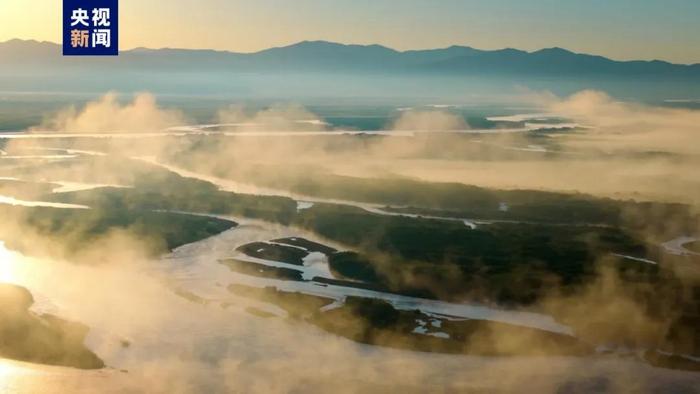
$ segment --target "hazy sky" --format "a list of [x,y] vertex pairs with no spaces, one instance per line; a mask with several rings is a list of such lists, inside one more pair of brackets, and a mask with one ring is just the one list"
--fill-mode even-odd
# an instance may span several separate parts
[[[120,0],[120,44],[122,50],[138,46],[155,47],[210,48],[247,52],[304,40],[321,39],[346,43],[378,43],[398,49],[409,49],[442,47],[456,44],[488,49],[511,47],[528,50],[559,46],[580,52],[599,54],[618,59],[648,59],[657,58],[684,63],[700,63],[700,0],[365,0]],[[17,38],[60,41],[61,0],[0,0],[0,41]]]

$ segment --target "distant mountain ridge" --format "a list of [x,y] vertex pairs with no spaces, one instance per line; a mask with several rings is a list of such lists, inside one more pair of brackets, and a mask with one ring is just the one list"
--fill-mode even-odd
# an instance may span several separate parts
[[241,53],[203,49],[199,50],[166,48],[160,49],[137,48],[123,51],[116,57],[63,57],[60,45],[48,42],[11,40],[0,44],[0,92],[71,93],[94,95],[108,91],[127,93],[146,91],[177,96],[197,95],[231,97],[242,100],[253,99],[327,102],[336,98],[390,100],[418,99],[432,102],[472,100],[468,97],[509,97],[526,89],[566,95],[585,89],[602,90],[615,97],[638,100],[695,99],[700,96],[700,64],[682,65],[661,61],[617,61],[599,56],[575,53],[561,48],[551,48],[528,52],[516,49],[482,50],[462,45],[436,49],[399,51],[379,45],[348,45],[324,41],[307,41],[252,53]]
[[625,77],[634,76],[669,78],[700,78],[700,64],[684,65],[657,60],[647,61],[616,61],[600,56],[576,53],[560,48],[550,48],[529,52],[516,49],[482,50],[464,46],[453,46],[437,49],[399,51],[379,45],[349,45],[323,41],[303,41],[292,45],[267,49],[252,53],[242,53],[212,50],[173,49],[169,48],[158,49],[138,48],[122,51],[118,58],[62,57],[60,44],[17,39],[0,43],[0,69],[19,66],[30,69],[67,66],[71,68],[99,66],[124,70],[206,71],[210,70],[240,72],[318,72],[397,73],[411,73],[445,75],[540,75],[544,76],[589,75]]

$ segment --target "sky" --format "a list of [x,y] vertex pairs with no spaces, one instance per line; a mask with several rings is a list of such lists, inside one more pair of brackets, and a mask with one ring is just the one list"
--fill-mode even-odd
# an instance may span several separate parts
[[[465,45],[483,49],[498,49],[508,47],[529,50],[558,46],[578,52],[597,54],[616,59],[660,59],[680,63],[700,63],[700,0],[354,0],[120,0],[120,45],[122,50],[137,47],[152,47],[202,48],[249,52],[306,40],[322,40],[360,44],[380,44],[401,50],[444,47],[452,45]],[[15,38],[59,42],[61,38],[61,0],[0,0],[0,42]]]

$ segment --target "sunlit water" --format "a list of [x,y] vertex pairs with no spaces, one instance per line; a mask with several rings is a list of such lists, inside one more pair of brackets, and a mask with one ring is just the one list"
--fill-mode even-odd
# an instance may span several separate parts
[[[630,389],[654,387],[696,387],[700,382],[699,374],[656,369],[630,359],[609,358],[531,357],[494,358],[419,353],[379,348],[359,344],[326,333],[314,327],[280,318],[261,318],[245,312],[247,306],[266,307],[261,303],[236,297],[225,290],[229,283],[244,283],[242,278],[217,262],[217,258],[235,255],[235,246],[246,242],[290,235],[291,228],[250,222],[220,235],[182,247],[160,260],[109,267],[90,267],[59,261],[27,257],[9,250],[0,242],[0,277],[2,281],[18,284],[30,290],[38,303],[31,309],[36,313],[50,312],[67,319],[81,322],[92,328],[86,342],[110,367],[100,372],[0,361],[0,392],[22,393],[103,392],[287,392],[292,389],[308,392],[326,392],[340,383],[347,392],[392,387],[404,387],[423,392],[443,386],[459,391],[478,389],[514,390],[524,385],[540,392],[553,391],[568,384],[591,384],[601,380]],[[205,306],[174,295],[177,287],[212,301]],[[267,305],[269,311],[283,317],[274,306]],[[250,284],[260,285],[254,277]]]
[[[328,296],[341,302],[344,295],[369,295],[340,288],[269,280],[237,274],[217,262],[218,258],[239,257],[234,248],[246,242],[264,241],[283,236],[301,236],[314,239],[314,235],[281,226],[237,219],[243,226],[202,241],[184,246],[156,261],[129,262],[117,267],[87,267],[60,261],[27,257],[8,249],[0,241],[0,281],[24,286],[32,292],[35,302],[31,309],[35,314],[51,313],[92,327],[85,344],[106,361],[109,368],[99,371],[89,371],[24,363],[0,359],[0,393],[189,392],[289,392],[292,388],[299,392],[363,391],[366,384],[378,391],[399,387],[402,391],[429,392],[441,387],[450,387],[455,391],[509,391],[552,392],[564,388],[564,392],[586,387],[590,391],[659,391],[694,392],[700,385],[700,374],[653,368],[632,359],[611,358],[529,357],[493,358],[420,353],[379,348],[358,344],[326,333],[312,326],[283,319],[286,313],[273,305],[237,297],[225,289],[231,282],[257,286],[273,285],[283,290]],[[518,323],[523,315],[472,305],[447,304],[451,313],[482,313],[481,317]],[[369,294],[407,308],[433,308],[430,302],[378,294]],[[88,208],[83,206],[8,199],[0,202],[66,208]],[[175,295],[174,289],[183,289],[211,302],[204,306]],[[329,275],[327,267],[319,260],[302,269],[306,273]],[[265,319],[245,312],[250,305],[282,317]],[[524,315],[534,324],[557,325],[547,315]],[[390,214],[379,207],[361,204],[379,214]],[[299,208],[303,209],[313,202],[306,199]],[[280,264],[258,259],[261,263]],[[223,183],[232,188],[241,186]],[[316,240],[338,247],[321,239]]]
[[33,207],[49,207],[53,208],[74,209],[89,209],[89,207],[84,205],[52,202],[40,201],[30,201],[18,199],[12,197],[0,195],[0,204],[6,204],[18,206]]
[[[546,123],[551,119],[559,119],[555,116],[544,114],[540,115],[526,114],[510,116],[486,118],[493,121],[523,122],[529,120],[536,120],[540,123],[525,122],[523,127],[479,129],[413,130],[391,130],[387,129],[369,130],[344,130],[340,129],[322,130],[249,130],[250,127],[263,127],[265,124],[207,124],[178,126],[155,132],[134,132],[124,131],[102,132],[77,132],[49,130],[39,130],[28,133],[0,133],[0,139],[50,139],[73,138],[128,138],[179,137],[191,135],[208,136],[206,135],[219,136],[223,135],[244,137],[277,136],[293,137],[298,136],[311,136],[356,135],[369,134],[391,136],[411,136],[428,133],[486,134],[522,133],[546,129],[564,129],[582,127],[587,127],[576,123]],[[242,131],[210,131],[211,129],[224,128],[245,127]],[[329,125],[321,121],[301,121],[314,125]]]
[[526,326],[556,332],[570,334],[570,328],[555,322],[550,316],[533,313],[502,310],[474,304],[459,304],[411,297],[357,288],[321,284],[311,281],[307,282],[289,281],[247,276],[233,272],[217,262],[226,258],[237,258],[267,265],[300,270],[307,279],[315,276],[332,277],[325,261],[299,266],[249,257],[237,252],[236,248],[252,241],[268,241],[274,238],[299,236],[324,243],[329,243],[312,234],[288,227],[234,217],[233,219],[243,225],[202,241],[180,247],[164,259],[167,269],[187,287],[198,294],[204,294],[208,297],[228,297],[227,291],[216,285],[217,281],[242,284],[261,288],[272,286],[284,291],[297,292],[339,300],[352,296],[382,299],[403,310],[420,310],[427,313],[443,314],[457,318],[485,319]]
[[113,184],[101,184],[80,182],[64,181],[52,181],[49,183],[60,185],[52,189],[52,193],[64,193],[82,191],[92,190],[100,188],[104,188],[108,187],[113,188],[129,188],[130,186],[119,185]]

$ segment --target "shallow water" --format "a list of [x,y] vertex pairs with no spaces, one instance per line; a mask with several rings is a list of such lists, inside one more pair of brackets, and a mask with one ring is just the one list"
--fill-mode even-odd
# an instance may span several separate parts
[[33,207],[46,207],[66,209],[89,209],[89,207],[84,205],[62,203],[39,201],[29,201],[25,200],[17,199],[13,197],[0,195],[0,204],[5,204],[18,206]]
[[[338,248],[344,247],[297,230],[269,223],[233,218],[243,225],[208,239],[182,247],[156,261],[140,261],[118,267],[86,267],[58,261],[29,258],[7,250],[0,242],[0,281],[16,283],[29,288],[35,298],[34,313],[51,313],[86,324],[92,328],[85,343],[111,366],[98,372],[21,363],[0,359],[0,393],[191,392],[338,392],[383,391],[428,392],[444,387],[454,391],[513,392],[526,390],[532,392],[614,391],[629,392],[698,392],[700,374],[654,368],[633,359],[615,356],[588,358],[554,357],[522,357],[500,358],[446,355],[393,350],[358,344],[301,323],[284,320],[286,313],[274,305],[234,296],[226,288],[230,283],[238,283],[256,286],[273,285],[283,290],[328,296],[337,300],[326,309],[340,306],[347,295],[370,296],[385,299],[398,307],[524,324],[559,331],[568,329],[543,315],[506,311],[475,305],[449,304],[334,286],[277,281],[236,274],[217,262],[217,258],[239,256],[235,250],[237,245],[257,240],[265,241],[286,236],[301,236]],[[318,260],[301,270],[308,275],[328,275],[327,265]],[[182,289],[212,302],[202,305],[175,295],[174,289]],[[219,179],[221,188],[262,190]],[[280,317],[264,318],[245,312],[248,307],[260,309]],[[354,203],[380,214],[392,214],[375,205]],[[426,323],[427,332],[440,332],[438,328]],[[302,206],[328,200],[305,200]],[[46,203],[57,208],[70,204]],[[271,265],[281,263],[256,260]]]
[[[237,136],[241,137],[250,136],[258,137],[263,136],[309,136],[358,135],[367,134],[391,136],[413,136],[417,134],[431,133],[484,134],[519,133],[556,128],[574,128],[583,126],[576,123],[530,123],[526,122],[523,127],[481,129],[435,130],[391,130],[387,129],[367,130],[344,130],[340,129],[324,130],[271,130],[253,131],[249,130],[235,131],[210,131],[210,129],[223,127],[258,126],[254,124],[208,124],[175,126],[162,131],[148,132],[132,132],[124,131],[102,132],[77,132],[49,130],[39,130],[28,133],[22,132],[0,133],[0,139],[45,139],[68,138],[141,138],[164,137],[180,137],[189,135],[212,136]],[[510,121],[517,122],[542,118],[528,115],[486,118],[492,120]],[[319,121],[305,121],[313,125],[326,125],[326,123]]]
[[681,236],[666,242],[662,244],[662,247],[669,253],[676,255],[686,256],[691,255],[700,255],[699,253],[686,249],[684,245],[700,240],[700,237],[690,236]]
[[446,315],[456,318],[467,318],[491,320],[537,328],[560,333],[571,334],[570,328],[555,322],[551,317],[541,314],[496,309],[476,304],[458,304],[412,297],[363,289],[309,282],[288,281],[249,276],[230,271],[217,261],[227,258],[236,258],[268,265],[301,270],[305,277],[322,276],[329,277],[330,271],[327,266],[320,269],[313,265],[302,267],[245,256],[234,250],[238,247],[253,241],[266,241],[281,237],[302,237],[319,242],[325,242],[310,234],[301,234],[297,230],[278,225],[270,225],[263,222],[231,218],[242,225],[202,241],[180,247],[164,258],[171,275],[188,290],[203,297],[227,297],[226,290],[216,285],[217,280],[262,288],[272,286],[284,291],[298,292],[340,300],[348,296],[356,296],[386,300],[400,310],[420,310],[424,312]]
[[63,193],[81,191],[93,190],[93,189],[109,187],[112,188],[129,188],[130,186],[117,185],[113,184],[105,184],[83,183],[79,182],[59,181],[50,181],[46,183],[56,184],[60,186],[52,189],[52,193]]
[[[328,392],[331,388],[340,392],[395,390],[423,392],[442,386],[457,390],[510,391],[524,387],[540,392],[551,392],[574,385],[602,384],[611,389],[642,389],[671,387],[690,390],[700,384],[700,375],[652,368],[632,359],[613,358],[529,357],[493,358],[409,352],[362,345],[324,332],[314,327],[278,318],[261,318],[244,311],[251,306],[285,317],[284,312],[268,304],[236,297],[225,290],[229,283],[274,284],[289,290],[299,289],[298,285],[244,278],[217,262],[217,258],[235,254],[236,245],[256,240],[267,240],[293,234],[314,239],[307,234],[280,226],[245,220],[241,226],[207,239],[181,247],[159,260],[109,267],[87,267],[60,261],[29,258],[0,246],[0,279],[27,287],[36,299],[35,312],[49,311],[65,318],[81,322],[92,327],[85,343],[111,367],[100,371],[85,371],[68,368],[42,366],[0,360],[0,392],[36,393],[149,392],[163,393],[232,392],[288,392],[294,389],[309,392]],[[461,305],[454,310],[480,311],[493,317],[522,315]],[[175,295],[176,287],[213,301],[205,305]],[[410,307],[433,308],[435,304],[398,297],[389,300]],[[318,288],[332,296],[340,295],[340,289],[307,285],[302,290]],[[439,327],[431,327],[426,332],[439,332]],[[538,322],[546,321],[546,316],[537,315]]]

